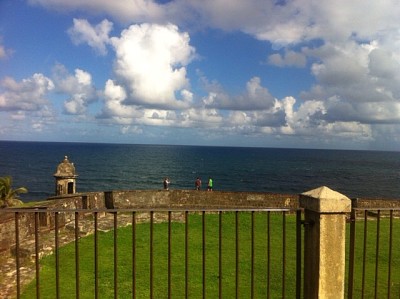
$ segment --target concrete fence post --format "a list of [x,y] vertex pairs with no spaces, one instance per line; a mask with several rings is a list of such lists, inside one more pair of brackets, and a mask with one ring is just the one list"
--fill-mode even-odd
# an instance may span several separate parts
[[319,188],[300,194],[300,207],[304,208],[305,217],[304,244],[304,298],[312,299],[316,298],[323,299],[333,298],[332,299],[344,298],[345,272],[345,245],[346,213],[351,212],[351,199],[343,195],[324,186]]

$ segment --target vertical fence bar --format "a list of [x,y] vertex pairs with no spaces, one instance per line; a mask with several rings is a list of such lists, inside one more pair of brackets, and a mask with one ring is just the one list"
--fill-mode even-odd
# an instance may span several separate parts
[[282,298],[284,299],[285,297],[285,291],[286,287],[285,283],[286,277],[286,211],[283,211],[283,220],[282,218],[283,224],[282,222],[283,227],[282,229],[283,233],[282,248],[283,246],[282,259]]
[[79,259],[80,261],[79,252],[79,212],[75,212],[75,275],[76,295],[76,299],[79,299],[80,295],[80,274],[79,270],[80,268]]
[[349,254],[349,265],[348,276],[349,274],[348,283],[348,299],[352,299],[353,297],[354,281],[354,274],[355,252],[355,240],[356,220],[356,216],[354,208],[352,208],[350,216],[350,227]]
[[40,276],[39,271],[40,273],[39,256],[39,213],[37,212],[35,212],[35,262],[36,282],[36,298],[40,298]]
[[94,212],[94,266],[95,286],[95,298],[97,299],[99,294],[98,289],[99,289],[98,274],[98,212]]
[[21,298],[20,297],[21,286],[20,283],[21,278],[20,277],[20,247],[19,228],[19,213],[17,212],[16,211],[14,215],[15,219],[15,238],[16,242],[15,247],[16,269],[16,279],[17,299]]
[[390,210],[390,214],[389,216],[390,220],[389,227],[389,244],[388,263],[388,284],[387,282],[388,287],[387,298],[390,299],[391,297],[391,284],[392,264],[392,258],[393,238],[393,210]]
[[255,252],[254,245],[255,239],[254,241],[255,236],[254,227],[254,211],[251,211],[251,279],[251,299],[255,298],[254,297],[254,274]]
[[378,287],[379,263],[379,251],[380,245],[379,247],[380,237],[380,210],[378,210],[377,213],[377,226],[376,231],[377,229],[376,236],[376,244],[375,263],[375,283],[374,298],[378,298]]
[[270,291],[270,278],[271,260],[271,238],[270,219],[270,211],[268,211],[267,214],[267,299],[270,299],[271,296]]
[[132,298],[135,299],[136,299],[136,212],[133,211],[132,214]]
[[171,248],[172,244],[171,239],[171,211],[168,211],[168,299],[171,299]]
[[364,227],[363,252],[363,261],[362,278],[362,282],[361,297],[362,299],[364,298],[365,290],[365,280],[366,264],[366,260],[367,242],[367,218],[368,212],[366,209],[364,212]]
[[236,245],[235,247],[236,251],[235,260],[236,270],[235,275],[236,295],[236,299],[240,298],[239,297],[239,213],[237,210],[235,213],[235,237]]
[[301,293],[302,271],[302,243],[301,224],[301,220],[302,214],[300,209],[297,209],[296,212],[296,299],[300,299],[301,297]]
[[59,264],[59,212],[55,212],[55,253],[56,273],[56,298],[59,299],[60,297],[60,282],[59,271],[60,273]]
[[118,216],[117,212],[115,212],[113,213],[114,227],[114,298],[117,298],[118,294],[118,245],[117,241],[118,223],[117,216]]
[[187,299],[189,295],[188,284],[189,275],[188,274],[189,271],[188,266],[189,266],[188,259],[189,255],[188,248],[189,250],[188,243],[188,236],[189,232],[188,221],[188,211],[185,211],[185,298]]
[[206,295],[206,239],[205,226],[206,228],[205,221],[205,211],[203,211],[202,214],[202,272],[203,286],[202,295],[203,299],[205,299]]
[[219,269],[219,298],[221,299],[222,297],[222,213],[223,212],[219,211]]
[[154,211],[150,211],[150,299],[153,299],[153,289],[154,285],[153,270],[153,248],[154,244],[153,237],[154,239],[153,232],[154,215]]

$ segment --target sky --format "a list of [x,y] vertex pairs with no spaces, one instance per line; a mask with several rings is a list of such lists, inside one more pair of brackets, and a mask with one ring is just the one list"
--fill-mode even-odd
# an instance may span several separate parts
[[169,1],[139,0],[0,0],[0,140],[198,145],[377,150],[400,150],[400,2],[396,0],[313,1],[309,0],[173,0]]

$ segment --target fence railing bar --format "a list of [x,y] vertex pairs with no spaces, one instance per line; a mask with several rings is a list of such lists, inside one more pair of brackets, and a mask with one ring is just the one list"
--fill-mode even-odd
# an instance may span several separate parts
[[60,297],[60,278],[59,255],[59,212],[55,212],[55,251],[56,277],[56,298],[59,299]]
[[389,244],[388,263],[388,279],[387,288],[388,286],[387,298],[390,299],[391,297],[391,285],[392,263],[392,259],[393,239],[393,210],[391,210],[390,212],[389,235]]
[[132,212],[132,298],[135,299],[136,299],[136,212]]
[[255,243],[254,245],[255,240],[254,221],[254,211],[252,211],[251,214],[251,299],[255,298],[254,297],[254,278],[255,256]]
[[284,210],[283,214],[282,233],[283,231],[282,237],[283,235],[282,246],[282,270],[282,297],[283,299],[285,298],[285,294],[286,284],[285,285],[286,277],[286,213]]
[[301,297],[302,267],[302,243],[301,222],[301,210],[297,210],[296,213],[296,299],[300,299]]
[[35,229],[35,262],[36,290],[36,298],[39,299],[40,297],[40,273],[39,254],[39,213],[35,213],[35,223],[34,221]]
[[20,269],[20,251],[19,222],[19,212],[15,212],[14,216],[15,224],[15,250],[16,270],[16,285],[17,295],[16,293],[17,299],[21,298],[20,297],[21,287],[20,282],[21,284]]
[[374,209],[370,207],[357,207],[355,208],[351,208],[354,209],[356,211],[365,211],[367,210],[369,212],[374,210],[378,211],[379,210],[382,212],[391,212],[389,211],[397,212],[395,211],[399,212],[400,211],[400,207],[389,207],[391,208],[378,207]]
[[171,252],[172,240],[171,235],[172,237],[171,226],[171,211],[168,211],[168,298],[171,299],[172,292],[171,287]]
[[80,234],[79,227],[79,213],[75,212],[75,260],[75,275],[76,281],[75,279],[76,290],[75,288],[76,299],[80,299],[80,264],[79,245],[79,232]]
[[349,265],[348,276],[349,274],[348,281],[348,299],[352,299],[353,297],[354,281],[354,273],[355,251],[355,240],[356,226],[355,217],[356,217],[354,208],[352,209],[350,217],[350,226],[349,247]]
[[189,237],[188,239],[189,232],[188,213],[188,211],[185,211],[185,298],[187,299],[189,295],[189,290],[188,286],[189,278],[189,268],[188,270],[189,264],[188,260],[189,256]]
[[374,294],[374,298],[378,298],[378,287],[379,265],[379,261],[380,235],[380,210],[378,210],[377,213],[377,217],[376,236],[376,243],[375,262],[375,283]]
[[153,261],[154,240],[154,233],[153,229],[154,219],[154,212],[152,211],[150,211],[150,299],[151,299],[155,298],[153,296],[154,280],[153,273],[154,268]]
[[363,245],[363,262],[362,275],[362,279],[361,298],[363,299],[364,298],[365,290],[365,280],[366,264],[367,246],[367,220],[368,210],[364,210],[364,226]]
[[235,213],[235,243],[236,241],[235,248],[235,270],[236,268],[235,277],[235,289],[236,299],[240,298],[239,297],[239,252],[239,213],[237,210]]
[[205,299],[206,297],[206,224],[205,211],[203,211],[202,214],[202,281],[203,286],[202,293],[202,298]]
[[118,234],[118,225],[117,212],[114,212],[113,214],[114,238],[114,298],[117,298],[118,296],[118,244],[117,240]]
[[267,213],[267,299],[270,299],[271,295],[270,289],[271,273],[271,235],[270,220],[270,216],[271,212],[269,210]]
[[95,286],[95,294],[94,294],[96,299],[99,297],[99,283],[98,279],[99,279],[98,275],[99,271],[98,264],[98,212],[94,212],[94,266]]
[[[90,209],[90,212],[95,213],[113,213],[115,212],[120,213],[143,212],[162,212],[167,213],[168,211],[177,212],[187,211],[190,212],[232,212],[249,212],[253,211],[262,212],[295,212],[298,208],[222,208],[186,207],[183,209],[179,207],[157,208],[154,207],[150,208],[124,208],[118,209],[98,208]],[[60,212],[71,213],[78,212],[82,213],[86,213],[89,211],[86,209],[73,209],[47,208],[44,212],[51,213]],[[0,208],[0,214],[12,212],[13,213],[17,212],[32,213],[38,212],[38,208],[7,208],[5,212]],[[382,211],[387,210],[392,210],[389,208],[381,208]],[[400,207],[399,209],[393,208],[394,211],[400,211]],[[356,210],[365,210],[362,208],[356,208]]]
[[218,232],[219,238],[219,265],[218,269],[219,273],[219,286],[218,284],[219,292],[219,298],[221,299],[222,297],[222,257],[222,212],[220,211],[218,212],[219,218],[219,234]]

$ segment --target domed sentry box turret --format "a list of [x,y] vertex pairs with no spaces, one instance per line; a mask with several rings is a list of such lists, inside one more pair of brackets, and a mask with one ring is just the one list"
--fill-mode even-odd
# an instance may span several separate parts
[[74,164],[69,161],[67,156],[66,155],[64,159],[58,166],[56,172],[54,175],[56,182],[55,190],[56,196],[61,195],[70,194],[74,194],[76,191],[76,179],[78,176],[76,173],[75,169]]

